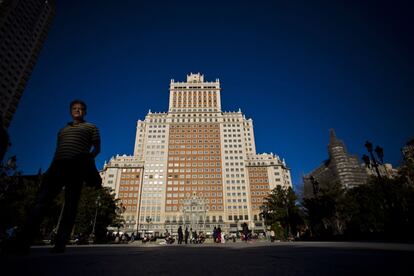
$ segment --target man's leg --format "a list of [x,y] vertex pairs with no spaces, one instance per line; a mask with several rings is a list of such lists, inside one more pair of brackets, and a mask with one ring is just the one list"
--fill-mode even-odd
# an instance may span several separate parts
[[77,180],[73,180],[72,183],[65,185],[65,204],[61,221],[56,237],[56,241],[54,249],[54,252],[58,253],[64,251],[66,244],[70,237],[71,232],[74,225],[75,220],[79,201],[82,188],[82,181]]

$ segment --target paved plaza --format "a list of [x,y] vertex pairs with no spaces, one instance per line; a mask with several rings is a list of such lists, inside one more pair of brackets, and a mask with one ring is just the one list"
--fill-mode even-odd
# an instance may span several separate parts
[[1,256],[2,275],[69,275],[73,276],[86,275],[234,275],[391,275],[413,275],[412,268],[412,263],[414,259],[414,245],[409,244],[343,242],[280,242],[272,243],[268,242],[212,244],[192,245],[176,245],[143,244],[140,242],[135,242],[131,244],[118,245],[69,246],[65,254],[49,254],[50,247],[33,247],[30,256]]

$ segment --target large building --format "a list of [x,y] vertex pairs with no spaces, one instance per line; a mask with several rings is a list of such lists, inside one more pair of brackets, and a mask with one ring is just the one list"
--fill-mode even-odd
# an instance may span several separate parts
[[368,176],[367,172],[364,167],[360,164],[357,156],[348,154],[347,150],[344,143],[336,137],[335,132],[332,128],[330,131],[330,141],[328,145],[328,152],[329,158],[325,161],[317,168],[308,174],[304,176],[304,197],[311,197],[315,192],[315,184],[321,186],[330,184],[336,182],[340,184],[345,188],[349,188],[366,183]]
[[47,35],[50,25],[55,13],[55,5],[54,0],[2,0],[0,3],[0,120],[3,128],[7,129],[13,116],[36,61]]
[[123,214],[126,221],[126,231],[138,230],[138,232],[149,230],[158,235],[168,229],[174,232],[180,225],[210,233],[214,226],[220,226],[226,231],[234,231],[245,221],[252,229],[261,230],[264,226],[260,215],[260,207],[268,193],[278,185],[286,187],[292,187],[290,172],[284,161],[274,154],[256,154],[253,126],[253,121],[245,117],[240,110],[235,112],[222,112],[220,95],[221,91],[219,79],[212,82],[205,81],[202,74],[189,74],[186,82],[177,82],[171,79],[168,112],[154,113],[150,111],[144,121],[138,120],[137,125],[134,154],[113,157],[104,167],[101,173],[105,186],[111,187],[121,201],[125,210]]

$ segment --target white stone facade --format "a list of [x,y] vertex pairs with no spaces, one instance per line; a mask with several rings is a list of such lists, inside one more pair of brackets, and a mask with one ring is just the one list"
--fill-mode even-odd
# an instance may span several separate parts
[[[218,79],[214,82],[206,82],[202,74],[189,74],[186,82],[170,82],[170,97],[168,113],[153,113],[149,111],[144,121],[138,120],[134,152],[134,156],[117,156],[104,166],[102,173],[105,186],[111,187],[119,198],[124,202],[119,186],[124,181],[117,170],[136,170],[130,172],[140,179],[139,187],[129,187],[124,189],[138,189],[136,201],[129,199],[125,203],[128,209],[124,216],[129,219],[125,231],[132,230],[150,230],[160,234],[166,229],[174,231],[181,225],[208,232],[219,225],[226,231],[235,231],[238,223],[247,222],[253,229],[263,229],[263,224],[259,215],[259,208],[267,194],[278,185],[292,187],[289,169],[283,160],[272,154],[256,154],[252,119],[246,119],[240,110],[236,112],[221,112],[220,83]],[[135,208],[136,212],[132,215],[134,208],[129,202],[136,202]],[[189,202],[194,205],[191,213]],[[109,174],[114,176],[109,180]],[[139,168],[141,173],[137,174]]]

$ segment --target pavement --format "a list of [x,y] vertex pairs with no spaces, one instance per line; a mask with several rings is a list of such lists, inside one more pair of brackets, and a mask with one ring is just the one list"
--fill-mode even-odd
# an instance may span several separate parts
[[383,243],[365,242],[278,242],[272,243],[267,242],[232,242],[224,244],[178,245],[143,244],[139,242],[116,245],[101,245],[69,246],[64,254],[51,254],[49,246],[32,247],[30,256],[1,256],[0,262],[2,275],[69,275],[73,276],[86,275],[201,275],[350,275],[413,275],[414,249],[414,244]]

